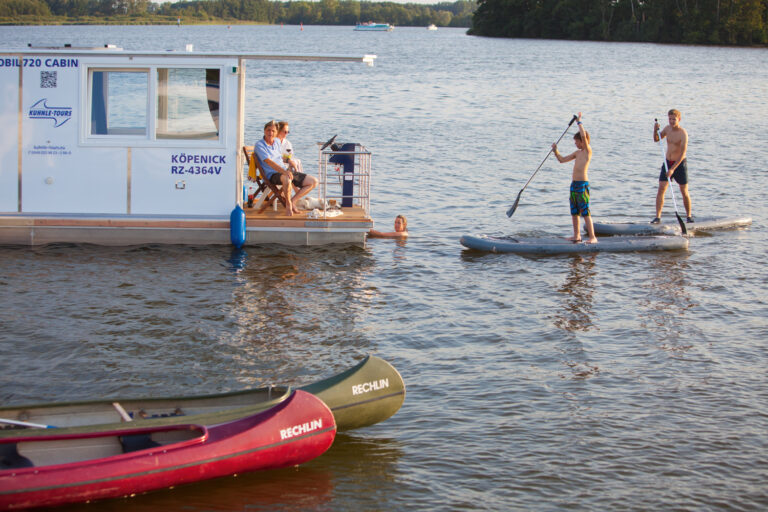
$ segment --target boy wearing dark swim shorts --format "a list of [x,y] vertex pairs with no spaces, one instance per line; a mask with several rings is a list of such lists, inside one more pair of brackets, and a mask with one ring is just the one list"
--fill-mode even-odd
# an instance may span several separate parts
[[597,243],[589,207],[589,185],[587,173],[592,154],[589,135],[581,121],[582,115],[579,111],[577,124],[580,131],[574,135],[574,143],[578,149],[571,154],[563,157],[558,151],[556,143],[552,144],[554,155],[561,164],[573,160],[574,164],[570,189],[570,206],[573,228],[573,236],[567,238],[575,243],[581,242],[580,229],[580,217],[584,217],[584,223],[589,239],[586,243]]
[[659,224],[664,201],[664,195],[670,180],[674,179],[678,183],[689,223],[693,222],[691,199],[688,189],[687,162],[686,158],[687,154],[688,136],[687,131],[680,126],[681,113],[675,109],[671,109],[668,113],[669,124],[659,132],[660,125],[655,121],[653,137],[654,142],[659,142],[662,138],[667,138],[666,163],[661,165],[656,201],[656,216],[650,223]]

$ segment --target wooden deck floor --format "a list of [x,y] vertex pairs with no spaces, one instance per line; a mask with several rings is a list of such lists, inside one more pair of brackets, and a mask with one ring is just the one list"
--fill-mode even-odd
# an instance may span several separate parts
[[246,222],[248,226],[267,225],[276,227],[281,226],[287,227],[292,226],[303,225],[307,222],[326,222],[330,225],[338,225],[341,227],[346,224],[363,224],[372,223],[371,219],[360,206],[342,208],[342,215],[331,217],[310,218],[306,215],[310,212],[302,212],[297,215],[289,216],[285,214],[285,207],[279,206],[277,213],[270,208],[259,214],[254,208],[249,208],[244,204],[244,208],[246,215]]

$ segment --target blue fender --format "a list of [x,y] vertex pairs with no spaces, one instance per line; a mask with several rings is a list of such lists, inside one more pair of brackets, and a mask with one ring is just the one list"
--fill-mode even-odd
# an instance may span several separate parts
[[230,227],[231,243],[239,249],[244,245],[246,238],[246,216],[244,211],[238,203],[230,214]]

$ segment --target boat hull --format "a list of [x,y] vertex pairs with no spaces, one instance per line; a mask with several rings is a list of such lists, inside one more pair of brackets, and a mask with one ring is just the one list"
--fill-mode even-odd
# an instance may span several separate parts
[[19,455],[33,461],[42,460],[43,464],[0,470],[0,510],[58,505],[125,496],[245,472],[294,466],[319,456],[331,446],[336,431],[332,413],[322,401],[308,393],[297,390],[286,400],[266,411],[230,422],[208,427],[187,424],[187,429],[200,434],[182,441],[104,457],[60,463],[45,464],[46,457],[61,457],[61,444],[76,449],[81,444],[80,452],[90,450],[95,443],[103,444],[117,435],[124,439],[128,436],[159,435],[185,430],[179,427],[157,427],[133,429],[104,433],[58,435],[46,438],[19,437],[0,440],[2,446],[16,445]]
[[[119,398],[76,402],[35,404],[0,407],[0,418],[10,420],[56,427],[47,429],[24,429],[25,435],[46,436],[67,432],[73,433],[126,428],[115,402],[138,424],[152,426],[192,423],[210,425],[234,420],[269,408],[287,399],[291,388],[278,386],[245,390],[235,392],[197,396],[157,398]],[[339,374],[300,388],[317,396],[332,410],[339,430],[349,430],[375,424],[388,418],[398,411],[405,398],[405,383],[395,368],[383,359],[370,355],[355,366]],[[0,429],[0,438],[18,435],[16,427],[8,425]]]
[[574,243],[565,239],[552,237],[543,238],[525,237],[507,238],[463,236],[459,242],[467,248],[481,251],[498,253],[539,254],[548,255],[561,254],[612,252],[658,251],[667,250],[686,250],[688,246],[688,239],[680,236],[628,237],[620,236],[603,238],[597,243],[592,244],[582,243]]
[[406,388],[403,378],[394,367],[382,359],[375,356],[368,356],[354,367],[340,374],[307,386],[298,388],[314,394],[326,403],[333,412],[339,432],[373,425],[389,418],[399,410],[405,400]]
[[[128,216],[0,215],[0,245],[19,245],[34,246],[58,243],[84,243],[107,246],[123,246],[153,244],[176,245],[231,245],[231,231],[229,218],[188,218],[152,216],[142,217]],[[372,220],[366,215],[355,211],[341,217],[316,220],[303,217],[289,218],[258,216],[247,210],[244,246],[275,244],[298,246],[314,246],[332,244],[347,244],[364,246],[366,234],[372,226]]]
[[394,26],[389,24],[359,24],[353,29],[356,31],[392,31],[394,28]]

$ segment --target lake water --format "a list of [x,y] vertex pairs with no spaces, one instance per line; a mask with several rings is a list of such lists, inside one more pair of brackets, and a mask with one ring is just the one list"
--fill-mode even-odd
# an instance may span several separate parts
[[[371,352],[391,362],[404,376],[409,391],[402,409],[385,423],[339,436],[327,454],[299,468],[243,476],[89,505],[92,511],[579,510],[761,510],[768,507],[768,327],[765,139],[768,126],[768,50],[761,49],[472,38],[459,29],[398,28],[390,33],[359,33],[348,27],[277,26],[85,27],[0,27],[0,47],[32,44],[116,44],[128,49],[180,49],[277,52],[295,54],[377,54],[376,67],[344,63],[248,63],[247,135],[255,141],[267,119],[289,119],[296,155],[314,163],[316,143],[338,133],[340,141],[361,142],[373,152],[373,215],[378,229],[390,229],[396,213],[408,215],[409,241],[372,240],[366,248],[320,248],[138,247],[56,246],[0,249],[0,403],[14,403],[134,395],[200,394],[274,383],[304,384],[343,370]],[[549,158],[523,194],[520,206],[511,220],[504,213],[578,110],[592,136],[592,211],[596,219],[647,221],[653,216],[661,149],[651,141],[653,120],[678,107],[689,136],[689,174],[695,215],[752,215],[751,228],[695,236],[688,252],[589,255],[584,257],[525,257],[464,252],[457,239],[468,233],[569,235],[571,227],[567,198],[571,167]],[[560,143],[564,152],[571,149],[573,128]],[[674,214],[668,191],[665,216]]]

